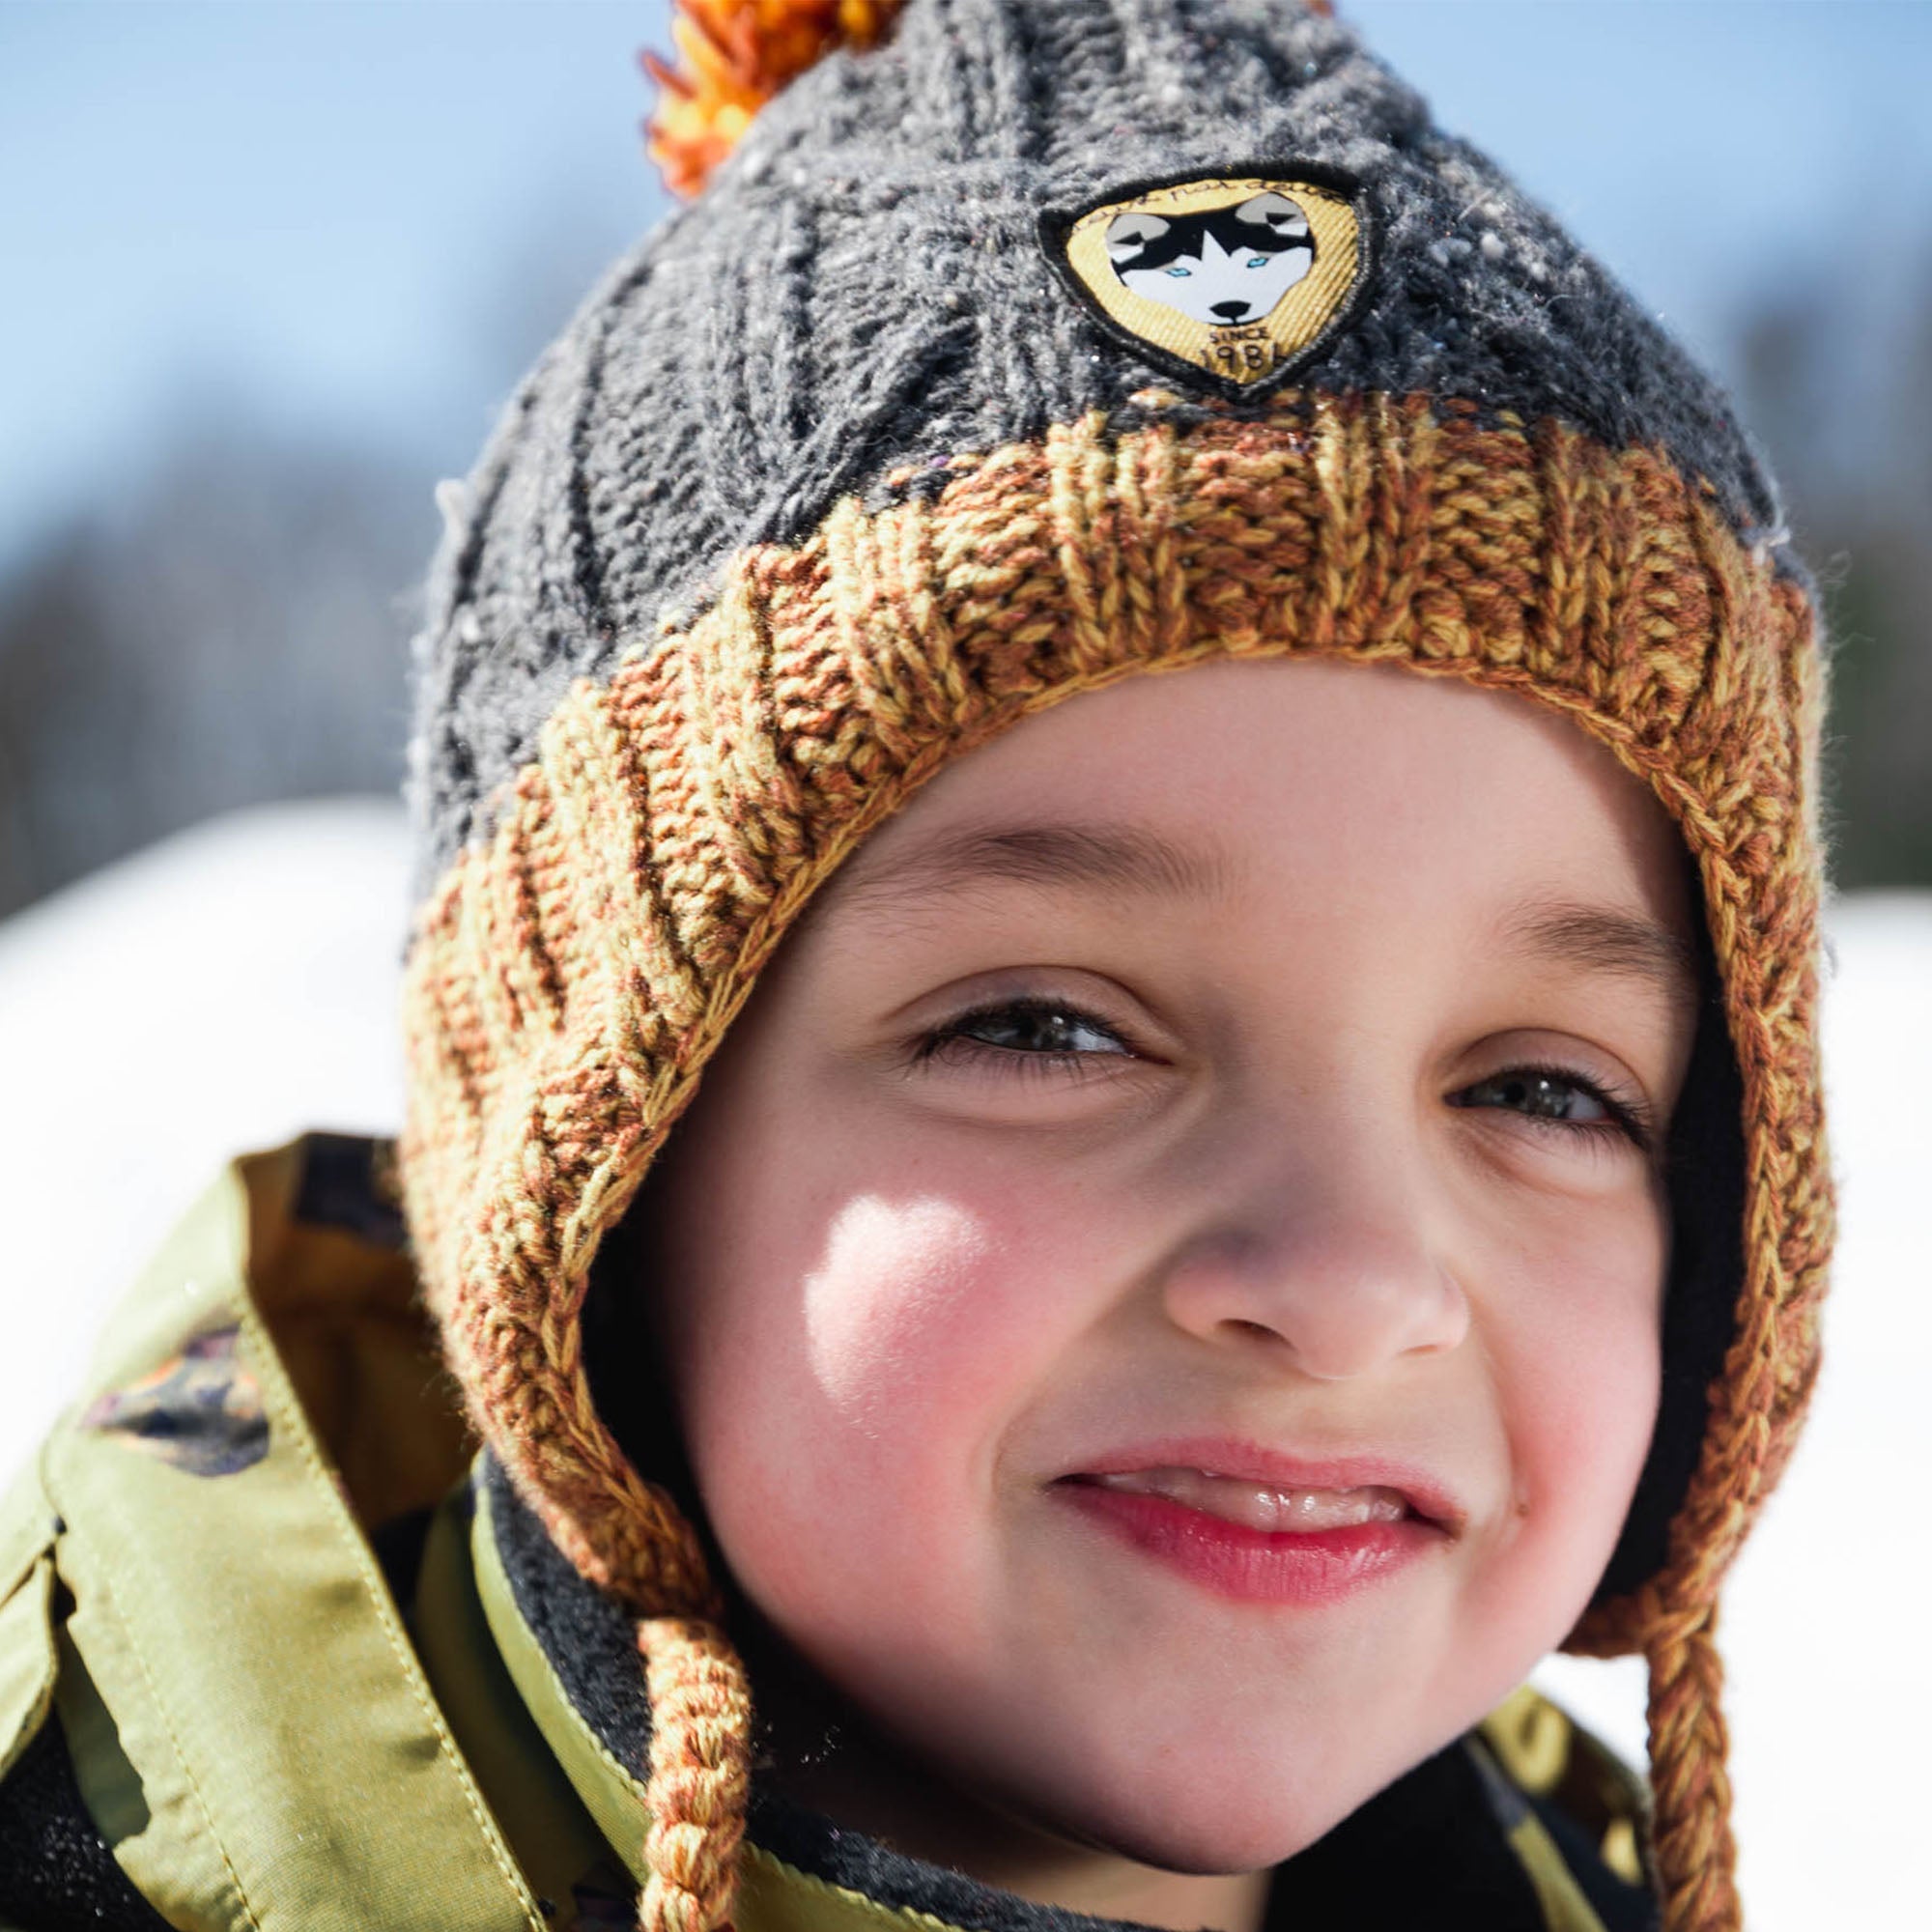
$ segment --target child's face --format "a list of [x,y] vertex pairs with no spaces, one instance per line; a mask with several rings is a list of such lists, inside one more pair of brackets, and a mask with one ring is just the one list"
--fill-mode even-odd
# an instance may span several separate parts
[[1630,1504],[1656,1415],[1667,1219],[1658,1162],[1619,1118],[1628,1108],[1659,1144],[1690,1057],[1694,985],[1680,842],[1659,806],[1577,726],[1528,702],[1394,668],[1274,660],[1143,676],[1054,705],[946,769],[857,852],[788,938],[709,1068],[649,1190],[662,1336],[703,1506],[740,1587],[834,1687],[952,1777],[1055,1833],[1175,1870],[1250,1870],[1287,1858],[1485,1713],[1567,1634],[1598,1583]]

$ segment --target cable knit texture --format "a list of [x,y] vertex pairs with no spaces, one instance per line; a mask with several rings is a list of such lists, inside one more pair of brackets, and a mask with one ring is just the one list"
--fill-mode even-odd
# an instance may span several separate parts
[[[835,52],[792,80],[712,165],[708,185],[611,272],[526,382],[449,514],[418,655],[410,793],[420,861],[405,993],[411,1095],[400,1158],[412,1236],[453,1367],[483,1435],[569,1560],[636,1614],[665,1767],[653,1766],[651,1925],[696,1932],[728,1918],[747,1699],[694,1529],[631,1465],[592,1402],[580,1324],[590,1264],[791,920],[864,837],[953,757],[1074,693],[1214,658],[1321,654],[1463,679],[1560,709],[1656,793],[1694,855],[1741,1086],[1742,1254],[1727,1357],[1655,1573],[1591,1608],[1571,1647],[1649,1656],[1656,1825],[1650,1850],[1668,1932],[1736,1927],[1715,1621],[1719,1581],[1788,1454],[1817,1369],[1817,1312],[1833,1226],[1817,1063],[1821,660],[1811,582],[1785,547],[1775,492],[1719,392],[1585,254],[1330,18],[1264,0],[911,0],[876,46]],[[1355,183],[1374,267],[1357,301],[1287,380],[1248,398],[1188,384],[1097,325],[1047,260],[1039,215],[1182,176],[1293,175],[1298,167]]]

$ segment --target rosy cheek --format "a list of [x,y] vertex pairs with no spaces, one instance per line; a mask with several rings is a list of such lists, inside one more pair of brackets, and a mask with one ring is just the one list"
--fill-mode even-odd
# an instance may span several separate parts
[[1593,1586],[1620,1528],[1647,1450],[1660,1393],[1659,1312],[1662,1243],[1606,1228],[1595,1249],[1574,1250],[1537,1281],[1526,1305],[1536,1309],[1497,1351],[1498,1372],[1507,1378],[1503,1410],[1511,1419],[1519,1508],[1518,1532],[1546,1552],[1556,1596]]
[[[1040,1369],[1029,1350],[1032,1269],[992,1205],[930,1196],[864,1194],[840,1204],[782,1291],[757,1300],[756,1316],[740,1328],[729,1401],[718,1404],[706,1434],[707,1501],[729,1561],[769,1615],[819,1659],[872,1657],[923,1628],[925,1642],[971,1614],[975,1588],[993,1563],[989,1471],[1017,1392],[1032,1388]],[[894,1611],[882,1611],[874,1585],[890,1577]],[[789,1298],[791,1321],[777,1311]]]
[[904,1434],[905,1418],[937,1403],[953,1411],[972,1403],[976,1382],[987,1368],[983,1332],[998,1298],[987,1282],[996,1245],[985,1222],[956,1202],[927,1196],[895,1202],[870,1194],[847,1202],[830,1224],[821,1261],[804,1280],[804,1308],[810,1366],[820,1392],[845,1425],[877,1443]]
[[1592,1348],[1567,1357],[1553,1350],[1540,1359],[1539,1370],[1521,1397],[1519,1410],[1533,1446],[1528,1460],[1533,1475],[1533,1504],[1559,1509],[1567,1496],[1574,1503],[1579,1484],[1611,1496],[1634,1481],[1653,1426],[1658,1391],[1657,1351],[1646,1333],[1632,1324],[1599,1333]]

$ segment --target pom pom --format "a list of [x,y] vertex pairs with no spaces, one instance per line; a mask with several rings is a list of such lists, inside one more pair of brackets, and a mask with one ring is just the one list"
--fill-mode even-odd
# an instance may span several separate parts
[[694,197],[737,144],[760,106],[836,46],[868,47],[880,41],[903,0],[675,0],[670,32],[681,65],[675,68],[648,49],[639,56],[645,71],[661,90],[656,111],[644,124],[646,150],[673,195]]

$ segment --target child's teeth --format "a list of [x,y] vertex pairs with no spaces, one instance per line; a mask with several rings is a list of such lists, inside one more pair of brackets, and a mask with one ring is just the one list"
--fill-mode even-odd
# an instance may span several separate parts
[[1311,1533],[1377,1521],[1401,1520],[1408,1512],[1399,1492],[1376,1486],[1338,1490],[1280,1488],[1177,1466],[1095,1476],[1096,1483],[1111,1489],[1154,1494],[1260,1531]]

